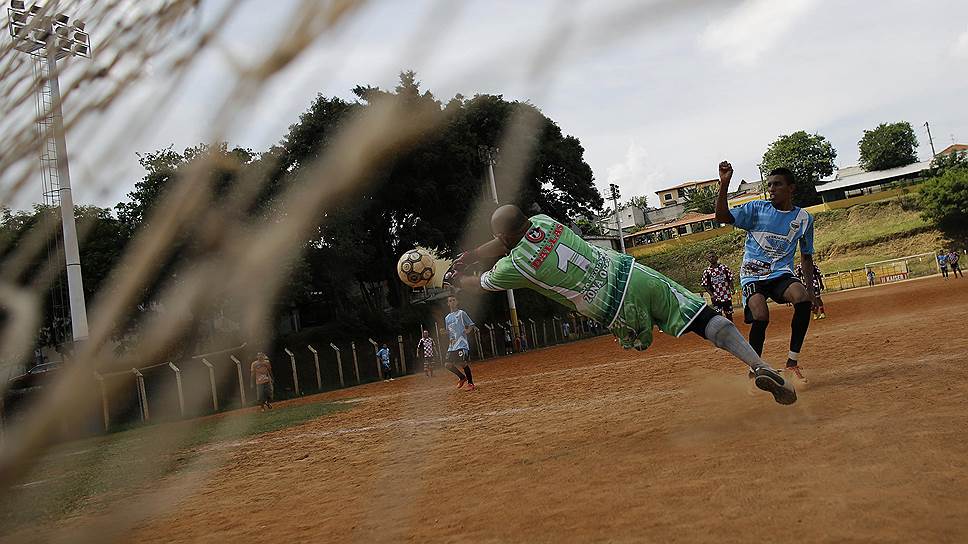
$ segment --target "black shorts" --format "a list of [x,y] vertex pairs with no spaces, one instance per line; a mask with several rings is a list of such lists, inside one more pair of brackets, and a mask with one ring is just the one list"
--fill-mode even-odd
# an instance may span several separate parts
[[464,349],[459,349],[452,351],[448,351],[446,357],[446,361],[450,363],[461,363],[469,361],[469,351]]
[[744,322],[748,324],[753,322],[752,315],[748,305],[749,298],[756,294],[761,294],[768,298],[773,300],[778,303],[787,303],[783,295],[790,285],[798,283],[803,285],[802,280],[791,274],[785,274],[775,278],[764,280],[751,282],[743,287],[743,293],[746,303],[744,309]]
[[726,301],[712,301],[711,305],[713,309],[724,314],[733,314],[734,310],[732,305],[732,301],[728,300]]

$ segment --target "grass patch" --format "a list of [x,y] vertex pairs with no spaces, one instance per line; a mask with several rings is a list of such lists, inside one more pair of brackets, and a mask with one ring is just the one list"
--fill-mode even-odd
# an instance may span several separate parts
[[30,524],[53,522],[89,507],[98,510],[134,491],[148,488],[159,479],[178,472],[189,466],[198,454],[198,449],[205,446],[238,440],[287,428],[349,408],[347,404],[325,403],[307,403],[276,408],[268,412],[236,412],[195,420],[132,429],[61,445],[49,452],[38,461],[19,485],[4,492],[0,501],[0,535]]

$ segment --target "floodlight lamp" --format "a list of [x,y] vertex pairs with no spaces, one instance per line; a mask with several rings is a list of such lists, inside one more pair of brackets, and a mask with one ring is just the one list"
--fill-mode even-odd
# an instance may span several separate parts
[[72,23],[76,30],[84,30],[85,28],[85,22],[76,20]]
[[84,43],[89,43],[89,37],[87,33],[83,32],[74,32],[73,39],[74,41]]
[[69,22],[69,18],[66,14],[60,13],[56,15],[55,15],[54,19],[57,23],[66,25]]
[[19,25],[26,25],[27,21],[27,14],[22,12],[11,12],[11,23]]
[[44,29],[34,29],[33,36],[33,40],[40,42],[46,42],[50,35],[48,31]]
[[64,26],[55,26],[54,30],[57,35],[61,37],[67,38],[68,34],[68,27]]
[[30,6],[29,11],[32,14],[36,14],[40,13],[43,9],[43,6],[42,6],[38,4],[34,4]]
[[88,54],[89,49],[87,45],[81,44],[74,44],[71,50],[73,54],[86,57]]
[[10,0],[10,8],[14,10],[21,10],[21,11],[25,9],[25,5],[23,1],[21,0]]

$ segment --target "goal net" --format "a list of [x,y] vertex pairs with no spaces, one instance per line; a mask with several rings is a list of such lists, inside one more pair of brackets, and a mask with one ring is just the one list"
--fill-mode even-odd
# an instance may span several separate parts
[[915,278],[929,276],[939,272],[939,268],[935,253],[929,252],[920,254],[881,261],[865,264],[864,271],[866,281],[868,271],[873,271],[875,284],[890,283]]

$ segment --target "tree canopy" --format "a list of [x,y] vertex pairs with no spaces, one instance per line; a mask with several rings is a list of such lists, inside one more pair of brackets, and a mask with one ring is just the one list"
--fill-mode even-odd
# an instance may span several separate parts
[[833,174],[837,152],[826,138],[818,134],[809,134],[804,131],[798,131],[788,135],[782,135],[769,146],[759,166],[764,175],[777,168],[785,167],[792,171],[796,178],[797,190],[794,196],[794,204],[798,206],[809,206],[821,201],[815,187],[819,180]]
[[866,171],[884,170],[908,165],[917,162],[917,154],[918,140],[910,122],[903,121],[895,123],[882,123],[872,130],[865,130],[861,139],[858,143],[860,156],[859,163]]
[[[258,179],[259,194],[234,211],[255,227],[285,215],[280,195],[323,153],[352,117],[386,97],[417,104],[436,117],[430,130],[408,145],[397,149],[354,190],[338,196],[318,211],[317,228],[302,242],[302,257],[288,273],[288,284],[278,308],[281,315],[294,305],[303,309],[303,325],[322,325],[378,331],[408,325],[407,319],[425,319],[409,307],[405,289],[396,278],[395,266],[398,255],[417,244],[452,255],[490,236],[486,220],[494,206],[485,192],[485,165],[479,157],[479,146],[500,147],[495,172],[501,203],[513,203],[530,212],[539,210],[568,224],[600,213],[603,203],[579,139],[562,133],[560,127],[532,104],[505,100],[501,95],[456,96],[445,103],[421,88],[414,72],[403,72],[394,90],[361,85],[352,90],[356,101],[319,95],[275,146],[260,152],[219,143],[198,145],[178,152],[172,146],[138,155],[145,173],[124,201],[115,205],[116,218],[106,209],[77,207],[85,285],[90,300],[100,289],[111,289],[104,281],[121,256],[126,246],[167,212],[164,201],[177,180],[201,163],[211,170],[196,178],[207,184],[204,198],[217,199],[242,180]],[[191,226],[180,233],[139,302],[146,308],[163,286],[180,281],[175,272],[191,264],[208,249]],[[51,211],[38,208],[32,212],[5,213],[0,224],[0,239],[11,252],[24,232]],[[552,305],[540,304],[525,297],[537,312],[555,311]],[[511,130],[516,122],[532,130]],[[38,254],[37,269],[44,260]]]

